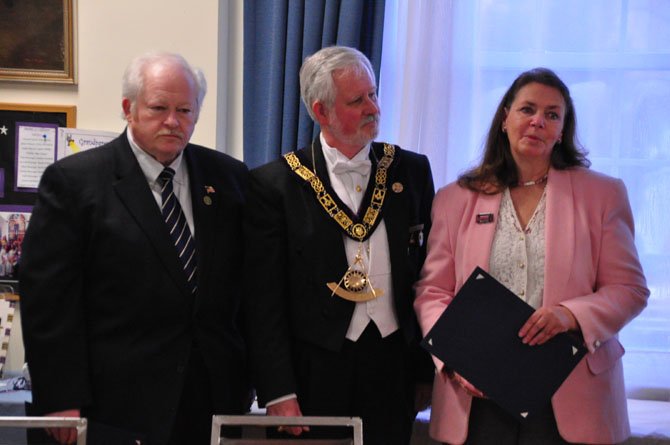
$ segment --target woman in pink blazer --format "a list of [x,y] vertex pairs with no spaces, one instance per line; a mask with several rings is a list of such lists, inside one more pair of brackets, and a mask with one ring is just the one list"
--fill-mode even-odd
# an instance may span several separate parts
[[530,345],[541,345],[560,332],[573,331],[581,336],[589,352],[553,396],[544,413],[521,423],[505,413],[476,388],[435,358],[437,369],[434,386],[430,430],[432,438],[451,444],[537,444],[588,443],[609,444],[623,441],[630,435],[621,360],[624,350],[618,339],[618,331],[644,309],[649,293],[635,247],[633,219],[623,181],[588,170],[590,163],[576,140],[574,106],[567,87],[551,70],[539,68],[520,74],[504,96],[493,119],[481,164],[438,192],[432,208],[433,226],[428,239],[428,254],[417,289],[415,307],[424,334],[428,332],[476,266],[481,266],[537,310],[519,331],[520,340]]

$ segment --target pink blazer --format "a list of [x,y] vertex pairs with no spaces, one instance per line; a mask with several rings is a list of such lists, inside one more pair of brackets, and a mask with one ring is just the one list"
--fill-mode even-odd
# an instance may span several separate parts
[[[630,434],[621,360],[624,350],[618,339],[618,331],[644,309],[649,293],[634,243],[634,225],[625,187],[622,181],[582,168],[566,170],[550,170],[546,192],[546,255],[543,306],[560,304],[571,310],[579,323],[589,353],[578,365],[551,399],[560,435],[567,441],[585,443],[613,443],[625,440]],[[453,183],[437,192],[432,209],[433,226],[428,239],[428,255],[418,283],[415,307],[424,335],[433,325],[476,266],[489,270],[489,258],[502,194],[490,195],[479,194],[462,188]],[[467,436],[471,397],[456,383],[437,371],[434,383],[430,433],[436,440],[461,445]],[[480,213],[493,213],[495,221],[488,224],[476,224],[476,215]],[[438,371],[442,370],[443,364],[434,358]]]

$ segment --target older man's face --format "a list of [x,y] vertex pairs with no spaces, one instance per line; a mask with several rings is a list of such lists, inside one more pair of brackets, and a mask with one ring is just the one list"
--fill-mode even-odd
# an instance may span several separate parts
[[123,107],[133,138],[139,147],[164,165],[169,165],[181,152],[185,147],[190,139],[194,129],[197,118],[196,107],[196,87],[193,79],[182,67],[171,65],[156,65],[147,68],[144,79],[144,86],[138,95],[135,106],[131,108],[129,99],[123,98]]
[[331,145],[341,150],[355,153],[377,136],[378,132],[380,110],[378,106],[375,81],[365,72],[360,73],[349,70],[334,74],[333,78],[337,93],[333,106],[327,110],[327,125],[321,128],[329,134],[335,143]]

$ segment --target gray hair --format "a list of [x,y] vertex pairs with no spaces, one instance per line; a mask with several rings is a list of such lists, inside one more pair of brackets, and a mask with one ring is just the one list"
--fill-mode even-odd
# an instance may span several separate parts
[[312,110],[312,105],[316,102],[321,102],[327,107],[331,107],[334,103],[337,92],[332,75],[337,71],[352,71],[356,73],[367,73],[376,85],[374,71],[370,62],[366,56],[357,49],[343,46],[330,46],[322,49],[305,59],[300,71],[300,87],[301,97],[311,118],[316,121],[316,117]]
[[[151,52],[138,56],[132,60],[124,72],[122,80],[122,97],[127,98],[131,104],[131,111],[135,108],[137,99],[144,86],[144,76],[147,68],[156,65],[171,65],[181,67],[186,73],[192,77],[196,90],[196,94],[195,115],[197,120],[207,89],[207,83],[204,75],[201,69],[193,67],[188,63],[184,57],[176,53],[162,52]],[[125,115],[121,116],[125,119]]]

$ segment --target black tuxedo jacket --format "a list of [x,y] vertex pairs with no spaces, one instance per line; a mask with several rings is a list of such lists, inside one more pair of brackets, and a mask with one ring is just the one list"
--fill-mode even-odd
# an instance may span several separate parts
[[[318,202],[311,186],[293,172],[283,158],[252,171],[244,223],[246,246],[245,277],[245,295],[247,326],[257,392],[261,404],[296,391],[296,377],[291,360],[293,342],[300,341],[317,345],[331,351],[338,351],[342,346],[356,304],[332,295],[325,283],[339,281],[348,268],[343,241],[343,231]],[[427,157],[396,147],[394,160],[388,171],[387,190],[382,215],[387,231],[392,274],[394,304],[400,327],[408,344],[416,345],[420,337],[413,306],[414,297],[413,286],[425,258],[425,244],[430,226],[430,212],[434,189],[429,163]],[[315,162],[318,177],[329,188],[329,177],[318,137],[314,143]],[[417,365],[421,370],[421,379],[428,382],[433,378],[433,368],[427,354],[417,351]],[[312,151],[308,148],[298,152],[304,166],[312,170]],[[383,144],[374,143],[372,147],[378,160],[383,157]],[[374,173],[368,187],[374,187]],[[375,156],[370,155],[374,165]]]
[[189,173],[198,260],[198,291],[195,297],[189,293],[184,273],[158,207],[125,134],[102,147],[68,157],[47,167],[40,183],[38,197],[23,245],[20,280],[22,320],[27,360],[32,379],[34,404],[45,413],[81,407],[82,415],[96,421],[148,435],[151,443],[162,443],[170,433],[184,382],[184,371],[194,347],[203,355],[209,376],[215,413],[241,413],[247,391],[245,346],[238,328],[242,247],[241,235],[241,214],[249,172],[241,162],[210,149],[190,144],[183,151]]

